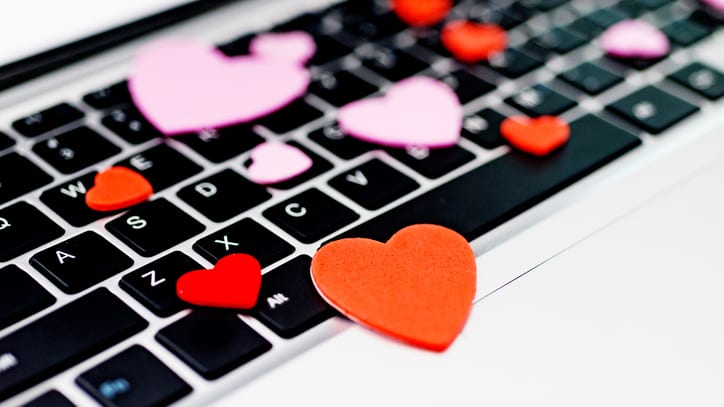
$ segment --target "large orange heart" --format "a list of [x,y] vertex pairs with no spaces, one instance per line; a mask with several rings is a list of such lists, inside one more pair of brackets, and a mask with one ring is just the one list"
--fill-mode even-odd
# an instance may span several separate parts
[[86,194],[85,198],[87,206],[96,211],[113,211],[126,208],[142,202],[148,199],[153,193],[153,189],[150,183],[140,174],[128,168],[127,167],[112,167],[96,175],[94,179],[94,185]]
[[392,9],[402,21],[413,26],[427,26],[435,24],[441,21],[451,9],[453,4],[452,0],[391,0],[390,4]]
[[570,134],[570,127],[566,122],[555,116],[543,116],[533,119],[522,116],[517,116],[508,118],[501,123],[500,130],[501,135],[514,147],[524,152],[538,156],[544,156],[561,147],[568,141]]
[[249,309],[255,306],[261,286],[262,276],[260,263],[252,256],[245,254],[233,254],[224,257],[218,261],[214,268],[210,270],[197,270],[186,273],[177,280],[176,290],[178,297],[189,303],[200,306],[239,309]]
[[441,42],[451,53],[457,59],[466,63],[473,63],[486,60],[494,54],[504,51],[507,46],[507,33],[500,27],[493,24],[480,24],[461,20],[457,20],[446,24],[441,33]]
[[324,246],[315,254],[311,266],[312,278],[321,295],[333,306],[350,318],[370,328],[395,338],[429,350],[442,351],[453,342],[464,326],[470,311],[476,288],[476,267],[475,256],[466,239],[452,230],[437,225],[415,225],[400,230],[386,244],[363,238],[354,238],[335,241]]

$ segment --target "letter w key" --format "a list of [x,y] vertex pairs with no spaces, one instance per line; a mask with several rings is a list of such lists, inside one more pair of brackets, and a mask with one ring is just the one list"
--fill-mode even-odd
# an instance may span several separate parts
[[77,227],[84,226],[109,214],[98,212],[89,209],[85,202],[85,195],[92,185],[94,185],[95,172],[91,172],[65,183],[53,187],[43,192],[40,197],[41,201],[43,202],[62,217],[70,224]]

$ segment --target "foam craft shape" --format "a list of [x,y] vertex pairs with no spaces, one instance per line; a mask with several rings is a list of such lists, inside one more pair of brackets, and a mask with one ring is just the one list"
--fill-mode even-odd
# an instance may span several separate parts
[[153,193],[152,185],[140,174],[132,170],[125,167],[118,166],[107,169],[97,174],[94,179],[94,186],[88,190],[85,196],[86,205],[93,210],[105,212],[118,210],[127,208],[147,200]]
[[456,59],[466,63],[473,63],[486,60],[492,56],[505,50],[507,46],[507,35],[504,29],[494,24],[480,24],[468,21],[458,20],[446,24],[441,33],[441,42]]
[[[228,57],[212,46],[182,39],[164,39],[152,43],[142,49],[136,56],[133,62],[128,85],[134,103],[141,113],[158,129],[165,135],[172,135],[193,132],[247,122],[277,111],[305,93],[310,80],[309,72],[300,64],[261,55]],[[266,44],[265,53],[272,53]]]
[[707,6],[713,8],[711,9],[718,11],[716,12],[724,13],[724,0],[701,0],[703,4]]
[[456,94],[443,82],[427,77],[413,77],[399,82],[388,90],[385,96],[351,102],[340,109],[337,117],[340,128],[349,135],[367,142],[390,147],[402,147],[413,146],[435,148],[451,147],[459,140],[462,124],[462,107]]
[[670,44],[666,35],[660,30],[654,26],[646,22],[638,20],[624,20],[608,28],[600,37],[600,42],[603,49],[608,55],[618,58],[637,59],[655,59],[663,57],[667,55],[670,49]]
[[251,42],[249,47],[251,54],[261,57],[272,59],[287,63],[303,65],[314,56],[316,49],[316,44],[312,36],[304,32],[298,31],[293,32],[261,34],[255,37]]
[[248,174],[251,181],[258,184],[265,185],[273,184],[291,179],[303,173],[313,166],[313,160],[301,150],[293,146],[279,142],[266,142],[255,147],[250,154],[252,162],[248,169]]
[[453,5],[452,0],[392,0],[390,4],[392,9],[401,20],[410,25],[420,27],[433,25],[443,20],[450,11]]
[[176,291],[179,298],[186,302],[199,306],[238,309],[249,309],[255,306],[261,286],[262,276],[260,263],[253,257],[246,254],[233,254],[221,258],[211,270],[198,270],[189,272],[183,275],[177,280]]
[[516,116],[506,119],[501,123],[500,130],[501,135],[514,147],[524,152],[538,156],[544,156],[566,144],[570,136],[570,127],[566,122],[557,117],[551,116],[543,116],[538,118],[532,119],[522,116]]
[[435,225],[413,225],[398,231],[387,243],[361,238],[353,238],[334,241],[322,247],[312,259],[311,274],[314,283],[323,298],[346,316],[374,330],[410,344],[429,350],[442,351],[449,347],[464,327],[473,302],[476,286],[476,265],[474,252],[464,237],[449,229]]

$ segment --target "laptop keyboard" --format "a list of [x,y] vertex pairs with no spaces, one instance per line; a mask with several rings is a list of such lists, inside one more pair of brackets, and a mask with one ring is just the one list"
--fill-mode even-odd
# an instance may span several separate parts
[[[308,272],[314,247],[337,236],[361,236],[383,240],[409,224],[434,223],[452,228],[472,241],[628,152],[650,141],[724,95],[724,74],[698,61],[680,63],[683,58],[632,64],[604,57],[591,40],[616,21],[643,16],[663,29],[678,53],[715,33],[719,23],[689,3],[666,0],[580,1],[547,0],[460,2],[453,13],[496,23],[510,31],[511,47],[488,62],[468,67],[454,62],[439,42],[438,29],[409,29],[379,3],[354,0],[274,26],[273,31],[305,30],[314,36],[319,50],[310,63],[313,79],[306,96],[258,122],[165,139],[132,106],[125,80],[89,92],[79,100],[60,101],[54,106],[11,122],[0,136],[0,388],[2,401],[45,382],[43,400],[68,401],[46,380],[93,357],[97,361],[71,378],[82,390],[103,403],[112,403],[120,393],[135,406],[170,403],[214,386],[214,381],[232,372],[254,368],[250,362],[274,353],[280,342],[292,341],[336,314],[316,293]],[[333,120],[335,108],[381,91],[392,83],[414,75],[431,75],[451,85],[466,108],[462,141],[451,148],[431,150],[422,148],[384,149],[346,136]],[[257,258],[265,270],[258,306],[240,318],[236,313],[187,308],[175,295],[175,281],[186,271],[207,267],[230,253],[247,253]],[[572,136],[567,146],[542,159],[510,150],[497,130],[504,117],[518,112],[530,115],[562,115],[570,121]],[[152,184],[157,196],[122,213],[102,214],[88,209],[83,199],[98,170],[115,164],[137,170]],[[266,189],[245,178],[249,150],[267,140],[284,141],[306,152],[314,166],[301,176]],[[252,36],[247,34],[219,46],[226,55],[245,55]],[[649,71],[661,74],[658,82],[633,86],[624,79]],[[183,380],[190,372],[175,372],[163,362],[172,356],[203,379]],[[124,346],[101,360],[95,356],[123,342]],[[581,101],[596,101],[604,109],[588,110]],[[169,353],[159,360],[157,348]],[[472,190],[482,199],[469,199]]]

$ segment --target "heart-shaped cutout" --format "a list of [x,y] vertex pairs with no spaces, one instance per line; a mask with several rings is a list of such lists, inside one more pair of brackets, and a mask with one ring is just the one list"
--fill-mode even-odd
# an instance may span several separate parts
[[198,306],[237,309],[250,309],[255,306],[261,286],[262,276],[260,263],[253,257],[246,254],[232,254],[221,258],[211,270],[198,270],[189,272],[183,275],[177,280],[176,289],[178,297],[184,301]]
[[291,179],[305,172],[312,167],[313,163],[312,159],[301,150],[293,146],[279,142],[266,142],[257,146],[251,151],[250,155],[252,162],[248,169],[248,175],[250,180],[255,183],[263,185],[271,185]]
[[504,29],[494,24],[480,24],[468,21],[458,20],[446,24],[441,33],[441,42],[450,52],[457,59],[466,63],[473,63],[489,59],[493,55],[499,53],[505,50],[507,46],[507,35]]
[[293,32],[279,33],[267,33],[256,36],[251,42],[249,47],[251,54],[264,58],[271,59],[290,64],[304,65],[307,61],[313,57],[316,51],[316,44],[312,36],[304,32],[298,31]]
[[453,4],[452,0],[392,0],[390,4],[392,9],[401,20],[412,26],[429,26],[442,21],[451,9]]
[[475,255],[465,238],[450,229],[434,225],[414,225],[400,230],[386,243],[360,238],[338,240],[323,246],[314,256],[311,266],[312,278],[320,294],[334,307],[350,318],[368,327],[397,339],[425,349],[441,351],[449,347],[463,328],[471,308],[476,288],[476,268]]
[[367,142],[390,147],[401,147],[414,146],[434,148],[450,147],[459,140],[462,123],[462,107],[456,94],[443,82],[427,77],[414,77],[399,82],[388,90],[385,96],[352,102],[342,107],[338,115],[338,122],[341,129],[349,135]]
[[213,47],[182,39],[166,39],[152,43],[141,50],[134,59],[129,80],[129,89],[133,100],[138,109],[154,126],[167,135],[193,132],[247,122],[269,114],[278,110],[304,94],[310,81],[310,76],[307,70],[300,64],[278,59],[252,55],[248,56],[228,57]]
[[656,27],[646,22],[638,20],[624,20],[610,27],[601,35],[600,42],[603,49],[607,54],[615,58],[634,59],[656,59],[661,58],[667,55],[670,49],[670,44],[666,35]]
[[94,186],[88,190],[85,196],[86,205],[93,210],[104,212],[114,211],[127,208],[147,200],[153,193],[152,185],[140,174],[128,168],[119,166],[107,169],[97,174],[94,179]]
[[557,117],[551,116],[544,116],[533,119],[522,116],[516,116],[505,119],[501,124],[500,129],[501,135],[514,147],[524,152],[538,156],[544,156],[566,144],[570,136],[570,127],[566,122]]

